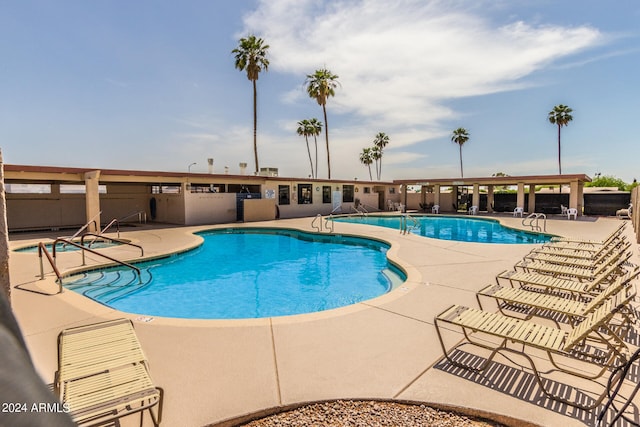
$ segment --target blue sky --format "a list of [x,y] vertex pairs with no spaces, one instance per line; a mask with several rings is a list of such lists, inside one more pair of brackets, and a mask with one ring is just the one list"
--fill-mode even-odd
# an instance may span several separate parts
[[[614,175],[628,182],[640,177],[637,123],[640,119],[640,2],[629,0],[606,2],[599,0],[462,0],[332,1],[286,0],[172,1],[0,0],[0,143],[5,163],[81,167],[176,171],[190,171],[207,173],[207,158],[214,158],[214,173],[239,173],[238,163],[246,162],[253,171],[252,87],[245,73],[235,70],[232,52],[240,38],[253,33],[269,43],[270,68],[258,79],[258,144],[261,167],[278,167],[281,176],[307,177],[310,171],[304,139],[295,133],[297,120],[322,116],[321,107],[304,92],[305,76],[324,66],[339,76],[340,85],[327,104],[333,178],[368,179],[368,170],[359,162],[359,154],[382,131],[391,137],[383,158],[382,179],[459,177],[458,147],[450,141],[452,130],[464,126],[471,136],[462,149],[465,177],[489,176],[497,172],[518,175],[557,173],[557,128],[547,121],[547,113],[558,103],[572,107],[574,120],[562,130],[562,172]],[[323,137],[319,141],[319,178],[327,177]]]

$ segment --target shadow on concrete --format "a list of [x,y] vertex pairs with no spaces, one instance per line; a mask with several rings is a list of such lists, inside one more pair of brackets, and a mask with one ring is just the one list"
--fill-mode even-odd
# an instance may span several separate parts
[[[476,372],[453,365],[443,358],[434,368],[508,395],[559,414],[567,416],[582,422],[588,426],[596,426],[598,416],[604,406],[604,402],[591,411],[580,409],[552,399],[545,395],[539,388],[535,375],[525,371],[521,368],[506,365],[493,361],[483,372]],[[586,406],[595,403],[596,399],[591,395],[576,387],[549,379],[543,378],[546,389],[563,398]],[[457,349],[449,355],[455,362],[474,367],[480,367],[486,360],[482,357]],[[637,405],[632,403],[625,412],[625,416],[637,423],[640,418],[640,411]],[[637,384],[640,379],[640,368],[636,366],[625,379],[633,384]],[[616,411],[610,407],[603,419],[603,426],[609,426],[609,421],[614,417]],[[615,427],[629,427],[638,425],[621,418],[616,422]],[[618,409],[626,401],[625,396],[621,394],[616,400]]]

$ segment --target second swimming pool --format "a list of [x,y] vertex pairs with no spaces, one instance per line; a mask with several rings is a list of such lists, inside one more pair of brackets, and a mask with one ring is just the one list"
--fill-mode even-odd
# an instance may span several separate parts
[[141,281],[131,269],[111,268],[83,273],[63,280],[66,287],[113,308],[130,313],[177,318],[220,319],[256,318],[316,312],[349,305],[381,295],[405,280],[404,274],[386,259],[388,245],[374,240],[348,236],[324,235],[281,229],[238,228],[214,230],[200,233],[205,242],[197,249],[159,260],[136,264],[141,270]]
[[392,216],[382,215],[370,215],[366,216],[359,216],[339,217],[334,220],[341,222],[359,223],[399,229],[402,221],[406,220],[407,231],[421,236],[445,240],[451,240],[467,242],[513,244],[532,244],[548,242],[552,236],[548,234],[524,231],[503,226],[496,220],[491,219],[471,218],[458,216],[430,215],[426,216],[418,215],[405,217],[397,215]]

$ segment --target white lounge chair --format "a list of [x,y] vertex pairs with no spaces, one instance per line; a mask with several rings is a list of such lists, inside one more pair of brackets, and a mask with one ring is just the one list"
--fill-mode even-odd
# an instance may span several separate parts
[[578,212],[576,208],[568,208],[567,211],[567,217],[569,221],[573,215],[573,220],[577,220],[577,214]]
[[438,205],[434,205],[432,208],[432,213],[434,214],[438,214],[439,212],[439,210],[440,206]]
[[471,206],[468,210],[468,214],[472,215],[476,215],[478,212],[478,206]]
[[513,215],[514,217],[518,216],[522,217],[523,215],[524,210],[523,207],[516,207],[514,210]]

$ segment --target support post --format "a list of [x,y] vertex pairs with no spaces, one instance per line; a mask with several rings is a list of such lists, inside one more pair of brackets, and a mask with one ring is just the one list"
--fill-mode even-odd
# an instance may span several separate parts
[[100,210],[99,187],[100,170],[88,172],[84,173],[85,185],[85,197],[86,217],[88,221],[95,217],[97,222],[89,224],[88,231],[96,233],[100,231]]

